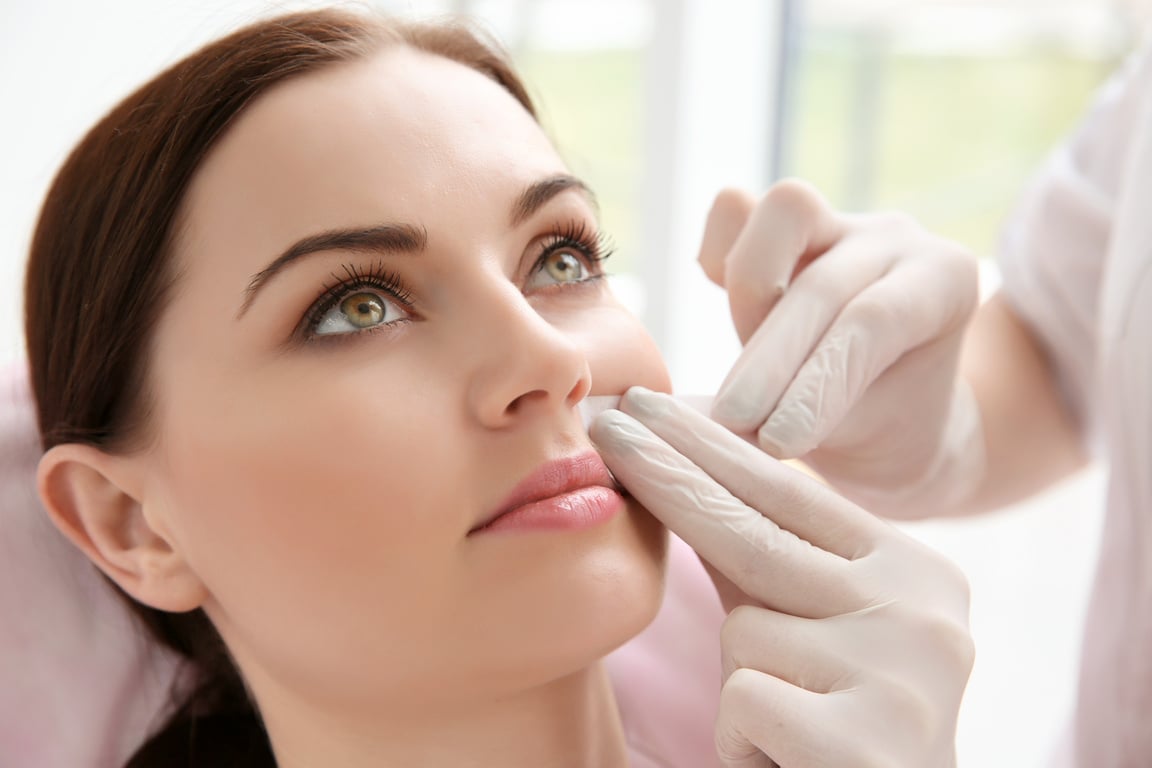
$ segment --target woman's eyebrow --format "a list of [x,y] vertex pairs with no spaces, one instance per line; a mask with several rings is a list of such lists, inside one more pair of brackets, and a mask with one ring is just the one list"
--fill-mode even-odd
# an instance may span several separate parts
[[596,198],[589,186],[578,178],[567,174],[557,174],[532,183],[519,195],[512,208],[510,223],[514,227],[522,223],[556,195],[571,189],[579,190],[595,208]]
[[245,290],[243,302],[236,319],[241,318],[250,307],[260,289],[275,275],[293,262],[307,255],[322,251],[337,250],[382,253],[420,253],[426,248],[427,234],[425,230],[406,224],[385,224],[376,227],[336,229],[303,238],[291,246],[262,270],[254,276]]
[[[244,292],[244,297],[237,315],[238,320],[247,312],[259,291],[278,273],[290,264],[307,255],[318,252],[336,250],[384,253],[421,253],[427,246],[427,230],[404,224],[383,224],[376,227],[336,229],[302,238],[287,249],[251,279]],[[581,180],[568,174],[556,174],[532,183],[521,192],[511,208],[510,222],[513,227],[523,223],[554,197],[568,190],[578,190],[596,208],[596,199],[590,188]]]

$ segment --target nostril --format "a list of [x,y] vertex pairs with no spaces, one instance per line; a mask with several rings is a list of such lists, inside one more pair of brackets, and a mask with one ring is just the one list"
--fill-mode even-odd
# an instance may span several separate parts
[[530,407],[533,402],[545,402],[548,398],[548,393],[543,390],[533,390],[522,394],[509,403],[505,410],[506,415],[510,416],[519,414],[526,407]]
[[590,394],[592,383],[590,372],[586,362],[584,371],[567,395],[567,402],[570,407],[574,407],[586,398]]

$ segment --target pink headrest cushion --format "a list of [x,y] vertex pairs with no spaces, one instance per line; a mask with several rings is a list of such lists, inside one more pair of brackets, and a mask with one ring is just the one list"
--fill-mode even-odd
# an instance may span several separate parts
[[168,687],[177,666],[174,659],[146,639],[134,618],[95,567],[56,530],[39,503],[35,480],[40,451],[34,408],[23,364],[0,370],[0,682],[0,764],[14,768],[76,768],[80,766],[120,766],[140,744],[166,703]]

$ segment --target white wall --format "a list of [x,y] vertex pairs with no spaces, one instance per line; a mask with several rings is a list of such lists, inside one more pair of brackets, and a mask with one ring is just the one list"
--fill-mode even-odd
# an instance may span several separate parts
[[[84,131],[121,98],[150,75],[225,30],[273,5],[259,0],[118,0],[111,2],[17,0],[0,4],[0,141],[0,364],[22,355],[20,296],[23,265],[37,211],[53,174]],[[296,7],[302,4],[277,3],[275,7]]]

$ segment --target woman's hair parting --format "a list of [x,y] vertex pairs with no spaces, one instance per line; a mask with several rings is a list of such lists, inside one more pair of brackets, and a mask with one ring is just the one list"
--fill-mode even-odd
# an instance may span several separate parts
[[[338,63],[364,58],[388,46],[403,45],[457,61],[495,79],[535,117],[532,102],[501,47],[490,36],[461,21],[416,22],[382,18],[368,13],[332,9],[295,13],[258,22],[210,44],[170,67],[122,101],[83,138],[63,164],[46,196],[32,242],[25,285],[25,327],[30,374],[44,450],[68,441],[92,444],[109,451],[133,451],[146,443],[149,427],[148,344],[177,277],[171,251],[182,199],[202,160],[246,106],[276,84]],[[202,610],[173,614],[146,607],[124,596],[154,638],[187,660],[191,685],[172,700],[173,713],[127,763],[128,768],[203,766],[275,766],[265,730],[224,644]]]

